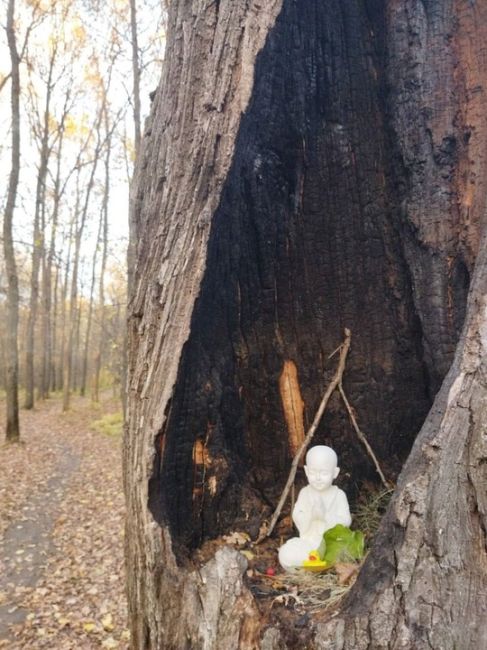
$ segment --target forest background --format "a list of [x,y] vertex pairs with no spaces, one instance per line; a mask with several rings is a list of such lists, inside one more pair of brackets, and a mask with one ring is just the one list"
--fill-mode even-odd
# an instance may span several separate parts
[[3,0],[0,5],[0,124],[3,134],[0,146],[1,243],[0,248],[0,413],[2,436],[0,447],[0,648],[124,648],[128,642],[123,553],[124,508],[120,454],[124,401],[129,186],[151,95],[159,80],[165,41],[165,12],[158,0]]
[[[3,232],[0,265],[0,336],[3,344],[0,359],[0,386],[3,393],[15,392],[18,374],[19,404],[29,409],[52,394],[62,394],[62,409],[68,410],[72,392],[98,400],[100,389],[112,386],[121,396],[126,300],[126,256],[128,236],[128,189],[143,122],[149,107],[149,94],[157,85],[164,46],[164,14],[159,2],[148,0],[137,7],[135,0],[100,2],[96,0],[26,0],[21,2],[3,1],[0,82],[1,127],[4,134],[0,147],[0,162]],[[7,437],[18,437],[17,425],[7,424]],[[16,312],[18,316],[17,338],[14,331]],[[16,147],[15,130],[20,136]]]

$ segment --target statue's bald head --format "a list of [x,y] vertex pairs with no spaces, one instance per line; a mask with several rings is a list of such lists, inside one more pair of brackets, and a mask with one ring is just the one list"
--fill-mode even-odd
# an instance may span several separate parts
[[321,491],[329,488],[332,484],[334,479],[338,476],[339,470],[337,466],[337,456],[333,449],[327,446],[320,445],[310,448],[306,456],[306,463],[304,469],[310,485],[316,490]]
[[334,450],[327,446],[322,445],[318,445],[309,449],[306,456],[306,465],[313,467],[332,467],[336,468],[338,463],[338,459]]

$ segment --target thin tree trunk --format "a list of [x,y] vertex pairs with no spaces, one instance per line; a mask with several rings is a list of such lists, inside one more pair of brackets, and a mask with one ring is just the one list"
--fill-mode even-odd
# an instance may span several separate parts
[[[140,151],[141,139],[141,113],[140,90],[140,63],[139,59],[140,55],[138,43],[137,20],[137,9],[136,0],[130,0],[131,36],[132,58],[133,98],[134,138],[135,158],[137,159]],[[134,209],[130,209],[129,218],[129,243],[127,252],[128,262],[128,283],[130,288],[132,282],[131,273],[131,269],[134,268],[135,260],[137,236],[137,225],[133,217],[135,213]],[[132,203],[133,199],[131,194],[130,202]]]
[[81,383],[80,390],[80,395],[85,396],[88,371],[88,361],[91,339],[92,322],[94,303],[94,297],[96,281],[96,270],[98,251],[100,246],[103,221],[103,208],[100,215],[96,244],[92,260],[92,274],[90,288],[90,296],[88,306],[87,324],[86,326],[84,347],[82,363]]
[[[68,334],[64,353],[63,378],[63,411],[69,410],[71,388],[76,380],[76,373],[73,372],[74,362],[74,349],[77,339],[77,327],[79,321],[77,317],[78,283],[81,243],[88,212],[100,150],[100,140],[99,137],[95,151],[89,179],[85,192],[85,198],[79,222],[76,223],[75,232],[75,247],[72,268],[70,302],[69,316],[68,321]],[[99,135],[99,121],[98,119],[96,131]]]
[[41,234],[39,219],[39,215],[36,204],[36,213],[34,219],[33,247],[30,294],[25,343],[25,395],[24,408],[31,409],[34,407],[34,393],[35,379],[34,356],[35,327],[36,321],[38,297],[39,289],[38,280],[42,249]]
[[43,270],[42,325],[43,340],[41,365],[42,369],[42,376],[40,398],[47,399],[51,387],[54,391],[55,381],[53,370],[54,366],[53,358],[55,347],[56,316],[52,314],[52,302],[57,303],[57,280],[58,276],[56,271],[56,284],[53,294],[52,281],[53,265],[55,252],[61,194],[61,167],[64,136],[64,123],[69,96],[67,92],[64,110],[59,129],[57,153],[56,174],[54,184],[54,192],[49,249]]
[[[106,115],[105,125],[107,136],[107,148],[105,160],[105,179],[102,212],[102,220],[103,224],[102,235],[102,255],[99,282],[98,308],[99,312],[99,324],[98,343],[94,365],[94,372],[92,392],[92,398],[94,402],[99,402],[99,388],[102,356],[105,342],[105,299],[104,282],[106,267],[108,248],[108,208],[110,192],[110,167],[111,145],[111,138],[109,134],[108,119]],[[121,354],[125,354],[124,350]]]
[[138,43],[137,18],[137,11],[136,0],[130,0],[130,15],[131,35],[132,57],[133,94],[134,139],[136,157],[140,149],[141,135],[141,112],[140,89],[140,63],[139,59],[140,55]]
[[48,399],[51,383],[52,348],[53,344],[52,317],[52,300],[53,296],[52,279],[53,259],[55,251],[55,242],[57,227],[57,215],[53,212],[51,227],[51,233],[49,249],[43,261],[42,272],[42,317],[41,321],[42,325],[41,329],[42,335],[41,364],[40,365],[41,369],[38,395],[40,399]]
[[[49,145],[50,108],[52,89],[52,78],[56,53],[55,47],[50,59],[48,78],[46,85],[46,97],[43,117],[39,167],[37,177],[35,208],[33,227],[33,244],[31,278],[30,295],[27,325],[25,361],[25,375],[26,391],[24,408],[32,409],[34,405],[35,368],[34,364],[35,348],[35,331],[39,292],[39,273],[42,261],[45,257],[44,244],[44,228],[41,224],[42,216],[45,212],[46,179],[50,152]],[[43,368],[40,368],[39,376],[43,377]]]
[[[81,326],[83,311],[83,299],[81,294],[78,299],[78,303],[75,312],[75,328],[74,341],[72,353],[73,358],[72,369],[72,377],[71,388],[73,392],[76,392],[80,383],[81,377],[82,360],[81,357]],[[82,286],[81,291],[82,293]]]
[[[91,136],[91,132],[79,151],[75,165],[65,179],[63,185],[58,194],[57,200],[60,200],[66,188],[71,175],[76,171],[76,195],[74,213],[74,218],[70,224],[67,257],[61,295],[61,340],[58,371],[59,386],[63,391],[63,404],[67,401],[69,405],[69,395],[66,395],[65,388],[65,379],[68,373],[67,364],[69,360],[67,350],[67,342],[69,335],[69,320],[67,323],[67,307],[71,266],[72,249],[73,239],[73,226],[74,228],[74,237],[76,242],[78,223],[80,218],[82,194],[81,195],[80,181],[82,165],[82,157],[88,145]],[[72,373],[69,369],[69,377]]]
[[[45,195],[41,211],[40,227],[42,234],[42,242],[40,266],[41,288],[42,287],[40,304],[41,310],[41,322],[37,332],[37,336],[43,344],[44,341],[46,324],[45,317],[46,304],[45,306],[45,289],[47,265],[47,254],[45,242],[46,240],[46,227],[47,229],[45,214]],[[37,399],[45,399],[45,393],[46,391],[44,382],[45,378],[46,350],[42,344],[41,349],[38,354],[37,365],[38,365],[37,378]]]
[[65,399],[64,394],[65,376],[67,359],[66,355],[67,339],[68,335],[67,330],[67,314],[68,292],[71,264],[72,245],[73,233],[73,225],[76,231],[77,218],[78,218],[80,198],[79,179],[79,171],[78,173],[76,187],[75,217],[70,226],[68,241],[68,247],[61,296],[61,343],[59,357],[59,365],[58,369],[59,385],[63,390],[63,400]]
[[50,386],[52,391],[55,392],[61,388],[61,381],[58,382],[57,369],[57,365],[56,361],[58,357],[57,343],[58,341],[58,301],[59,285],[60,269],[58,264],[56,264],[55,277],[55,281],[53,295],[52,320],[52,325],[51,330],[52,334],[51,343],[51,352],[49,360],[49,368]]
[[7,12],[7,37],[12,69],[11,74],[12,145],[11,164],[7,199],[4,216],[3,230],[4,246],[4,253],[7,276],[7,315],[5,340],[6,346],[5,358],[6,372],[6,437],[9,442],[16,442],[20,438],[18,394],[18,357],[17,346],[19,297],[18,280],[12,232],[13,219],[19,178],[20,162],[20,87],[19,58],[17,50],[15,27],[15,0],[9,0]]
[[[136,161],[140,155],[141,139],[140,85],[140,68],[137,26],[137,11],[136,0],[130,0],[131,32],[132,58],[133,91],[134,113],[134,135],[135,155]],[[138,236],[137,231],[137,221],[135,217],[137,210],[137,199],[133,192],[132,182],[129,197],[129,238],[127,250],[127,276],[128,292],[131,292],[134,280],[133,275],[136,261]],[[122,401],[124,417],[125,420],[127,410],[127,406],[125,397],[128,384],[128,357],[127,359],[128,339],[126,334],[125,336],[122,354],[123,354],[122,371],[122,383],[125,388],[122,392],[123,397]]]

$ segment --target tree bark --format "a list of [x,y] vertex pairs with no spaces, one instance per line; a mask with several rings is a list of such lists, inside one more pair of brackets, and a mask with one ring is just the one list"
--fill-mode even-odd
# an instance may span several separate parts
[[[485,401],[487,244],[485,240],[487,137],[481,98],[487,79],[484,43],[487,8],[458,2],[314,0],[305,4],[287,0],[272,3],[219,2],[170,7],[166,65],[143,142],[132,190],[132,213],[138,236],[129,313],[129,409],[124,454],[127,509],[127,556],[130,617],[134,648],[283,648],[300,642],[264,621],[244,580],[245,558],[225,547],[201,568],[191,562],[192,551],[208,538],[260,522],[267,501],[275,501],[287,476],[293,444],[315,411],[331,368],[326,356],[335,349],[346,326],[354,336],[344,384],[367,435],[392,477],[410,453],[374,546],[345,605],[330,622],[310,621],[309,648],[487,648],[482,595],[487,587],[485,472]],[[350,477],[342,482],[353,499],[354,487],[374,474],[337,399],[314,437],[335,447]],[[296,379],[291,397],[280,393],[280,377],[291,368]],[[289,399],[296,407],[293,418],[286,417]]]
[[88,309],[82,364],[80,395],[84,398],[86,391],[86,385],[88,376],[89,354],[92,332],[91,334],[94,303],[94,298],[96,282],[96,272],[98,252],[100,246],[103,221],[103,209],[100,214],[100,216],[96,244],[92,260],[92,274],[90,288],[90,296],[88,305]]
[[[136,0],[130,0],[130,14],[131,36],[132,60],[133,96],[134,141],[135,157],[137,158],[140,152],[141,136],[141,110],[140,87],[140,55],[138,43],[137,16],[137,5]],[[129,241],[127,253],[128,265],[128,281],[130,286],[132,283],[131,273],[135,265],[135,251],[137,238],[136,225],[134,218],[134,211],[130,209],[129,220]]]
[[[60,196],[60,181],[63,137],[63,124],[61,124],[59,135],[59,143],[57,153],[57,165],[54,186],[54,192],[49,249],[43,266],[42,287],[42,340],[43,344],[41,354],[41,377],[39,389],[39,397],[46,400],[49,396],[49,390],[55,390],[55,367],[53,356],[55,351],[56,337],[57,283],[57,269],[54,291],[52,278],[54,258],[56,253],[56,240],[58,224]],[[55,306],[53,320],[53,301]]]
[[[101,217],[102,235],[102,252],[99,281],[98,304],[99,315],[97,348],[95,356],[94,365],[92,396],[93,402],[99,402],[99,393],[100,375],[102,363],[103,349],[105,342],[105,277],[108,249],[108,208],[110,192],[110,170],[111,148],[112,144],[111,137],[111,132],[109,125],[108,115],[106,112],[105,117],[105,129],[107,142],[107,146],[105,160],[105,176],[103,200]],[[124,349],[121,353],[125,356],[126,352]]]
[[11,84],[12,138],[11,166],[6,206],[4,214],[3,230],[5,263],[7,278],[7,305],[6,310],[7,316],[5,342],[6,394],[6,441],[15,442],[20,439],[18,390],[18,350],[17,346],[18,324],[19,298],[18,279],[13,242],[12,226],[19,178],[20,164],[20,85],[19,58],[17,50],[15,27],[15,0],[9,0],[7,12],[7,37],[11,63]]
[[66,90],[63,110],[59,124],[57,135],[56,166],[53,191],[53,200],[49,249],[43,266],[42,297],[42,330],[43,344],[41,354],[41,377],[39,389],[39,396],[43,399],[48,398],[50,390],[56,390],[56,367],[54,359],[56,348],[57,302],[58,278],[58,267],[56,273],[55,285],[53,290],[53,266],[56,253],[56,239],[58,231],[59,211],[61,199],[64,188],[61,184],[61,169],[62,165],[65,123],[70,104],[71,94],[71,87]]
[[81,285],[80,295],[78,298],[78,303],[75,309],[75,327],[72,352],[72,358],[71,389],[76,392],[81,381],[82,369],[81,342],[81,327],[83,311],[83,286]]
[[73,228],[76,229],[77,221],[79,213],[80,196],[79,181],[79,170],[78,172],[76,186],[76,197],[73,220],[71,222],[69,228],[68,243],[61,294],[61,335],[59,359],[58,369],[59,387],[63,389],[63,404],[66,397],[64,390],[66,366],[68,360],[66,354],[68,334],[67,311],[69,281],[71,269],[72,246],[73,234]]
[[54,392],[58,391],[62,386],[61,378],[57,371],[58,366],[57,362],[58,352],[59,329],[58,318],[58,303],[59,289],[60,267],[59,262],[55,266],[55,277],[53,293],[52,308],[52,321],[50,342],[51,346],[49,358],[49,364],[50,390]]
[[76,390],[78,376],[74,369],[75,362],[74,355],[75,347],[79,349],[79,318],[82,305],[77,313],[78,291],[78,279],[82,238],[88,214],[88,210],[101,148],[100,125],[103,109],[101,108],[95,124],[95,131],[97,135],[97,142],[93,154],[93,160],[88,181],[85,189],[83,206],[79,215],[76,213],[75,242],[72,269],[70,299],[67,340],[64,352],[63,373],[63,411],[68,411],[70,403],[70,393],[72,385]]
[[367,648],[403,648],[426,649],[487,648],[484,597],[487,586],[487,501],[485,492],[487,448],[485,430],[487,411],[487,345],[486,328],[487,306],[487,241],[485,237],[477,260],[468,305],[467,319],[454,361],[403,469],[392,501],[370,554],[340,616],[318,628],[315,643],[318,648],[361,650]]
[[[38,124],[32,130],[41,134],[39,167],[37,177],[35,207],[33,226],[33,238],[32,261],[30,293],[25,350],[25,387],[26,393],[24,407],[31,410],[34,406],[35,370],[34,360],[35,354],[35,332],[39,292],[39,275],[42,260],[45,260],[44,224],[40,225],[45,213],[46,180],[50,153],[49,139],[50,123],[50,108],[53,85],[53,74],[57,51],[55,46],[50,57],[48,75],[46,82],[46,94],[44,110],[42,118],[42,125]],[[38,375],[42,376],[43,368],[41,367]]]

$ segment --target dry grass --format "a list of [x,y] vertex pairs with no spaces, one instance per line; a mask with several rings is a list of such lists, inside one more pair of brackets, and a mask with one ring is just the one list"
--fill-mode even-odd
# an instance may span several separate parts
[[[286,597],[295,599],[295,605],[300,605],[310,613],[322,612],[335,606],[339,603],[352,586],[353,580],[347,584],[340,584],[338,575],[334,572],[328,571],[321,573],[314,573],[304,570],[297,570],[293,573],[288,573],[274,578],[274,586],[282,589],[286,589],[288,593]],[[284,600],[280,601],[285,603],[286,595],[276,597]]]
[[379,489],[381,490],[371,491],[363,502],[357,504],[353,516],[353,520],[354,528],[363,531],[367,543],[370,543],[378,528],[394,491],[393,489]]

